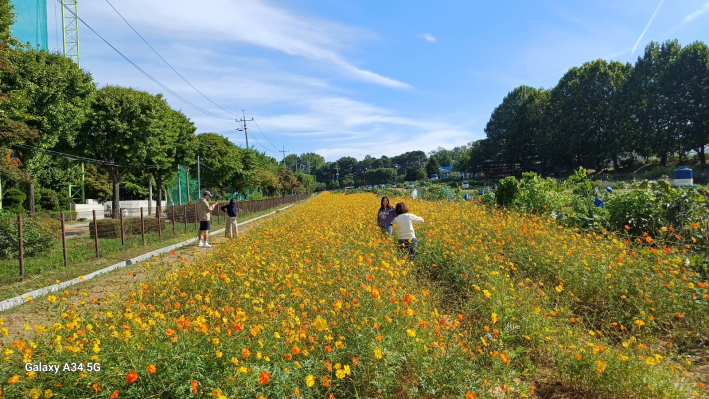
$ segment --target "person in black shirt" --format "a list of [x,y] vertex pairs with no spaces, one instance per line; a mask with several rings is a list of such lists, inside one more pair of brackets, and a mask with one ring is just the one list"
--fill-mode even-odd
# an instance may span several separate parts
[[230,203],[220,208],[223,211],[227,213],[225,235],[225,237],[230,239],[234,237],[234,235],[238,235],[237,214],[236,199],[231,199]]

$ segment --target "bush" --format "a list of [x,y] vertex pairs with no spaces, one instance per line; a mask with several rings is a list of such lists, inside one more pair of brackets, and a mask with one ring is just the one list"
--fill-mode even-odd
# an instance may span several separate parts
[[[36,216],[37,217],[23,218],[23,253],[25,257],[31,257],[49,250],[53,241],[57,239],[57,235],[60,231],[60,223],[55,220]],[[0,217],[0,258],[7,259],[19,257],[19,236],[17,220],[15,215],[7,217]]]
[[[102,220],[97,220],[96,225],[96,230],[98,230],[98,238],[121,238],[120,219],[104,219]],[[95,232],[94,223],[92,220],[89,224],[90,236],[92,239],[95,238]]]
[[51,211],[59,211],[59,200],[58,196],[56,192],[50,189],[43,188],[38,191],[39,193],[38,199],[35,199],[39,205],[40,209]]
[[501,179],[495,190],[495,198],[498,205],[503,207],[507,207],[515,204],[516,199],[519,188],[519,183],[515,177],[511,176]]
[[519,206],[527,210],[540,213],[547,212],[558,212],[571,201],[563,192],[563,188],[556,180],[549,178],[543,179],[533,172],[523,173],[523,181],[519,188],[516,201]]
[[25,213],[26,211],[23,206],[26,199],[26,194],[18,189],[9,189],[4,193],[3,198],[3,206],[13,213]]

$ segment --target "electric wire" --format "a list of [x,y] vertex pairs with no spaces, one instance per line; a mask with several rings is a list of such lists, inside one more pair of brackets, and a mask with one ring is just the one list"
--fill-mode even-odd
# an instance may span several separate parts
[[69,8],[65,4],[64,8],[68,11],[75,17],[85,26],[122,57],[144,75],[159,86],[185,103],[195,109],[205,114],[218,119],[227,120],[233,120],[230,118],[213,113],[198,106],[189,101],[178,94],[152,76],[127,57],[102,36]]
[[100,160],[81,156],[73,154],[64,153],[57,151],[32,146],[24,144],[18,144],[11,147],[15,148],[38,151],[58,157],[64,158],[70,161],[79,161],[87,163],[100,164],[100,165],[117,167],[135,169],[135,168],[146,169],[159,169],[157,165],[136,166],[134,165],[123,165],[108,161]]
[[171,65],[168,61],[164,59],[156,49],[139,33],[113,5],[109,0],[105,0],[109,5],[121,18],[141,39],[168,67],[192,88],[203,97],[208,101],[217,107],[226,112],[234,116],[238,116],[220,106],[205,95],[193,85]]
[[271,146],[277,151],[279,150],[274,146],[263,132],[257,122],[254,119],[254,122],[261,133]]

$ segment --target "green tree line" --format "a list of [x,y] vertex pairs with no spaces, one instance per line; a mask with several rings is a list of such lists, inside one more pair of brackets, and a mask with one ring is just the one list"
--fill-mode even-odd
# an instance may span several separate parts
[[610,162],[616,170],[621,161],[635,155],[647,158],[656,157],[664,167],[670,157],[677,156],[681,159],[694,151],[702,164],[706,164],[705,146],[709,143],[709,50],[703,42],[695,42],[683,47],[675,39],[664,43],[650,42],[634,65],[599,59],[570,69],[552,89],[521,86],[511,91],[494,110],[485,128],[486,138],[473,143],[465,158],[458,166],[459,170],[478,171],[491,164],[501,164],[524,170],[535,168],[548,171],[555,166],[565,168],[583,166],[601,169]]
[[[0,149],[3,159],[0,163],[0,175],[3,183],[4,199],[17,211],[58,210],[69,202],[68,187],[80,183],[82,159],[85,165],[86,197],[112,201],[113,210],[120,209],[121,188],[136,197],[146,198],[151,185],[157,189],[157,199],[163,199],[163,190],[174,180],[179,165],[195,170],[195,160],[200,156],[202,186],[212,191],[217,198],[235,192],[258,188],[270,195],[306,193],[315,189],[315,178],[304,173],[292,173],[272,158],[255,150],[238,147],[225,138],[213,133],[196,134],[195,124],[180,111],[172,109],[162,96],[130,88],[114,86],[97,87],[90,74],[60,54],[34,49],[15,40],[10,29],[16,17],[8,0],[0,0]],[[3,158],[13,151],[21,161],[20,167],[13,168]]]

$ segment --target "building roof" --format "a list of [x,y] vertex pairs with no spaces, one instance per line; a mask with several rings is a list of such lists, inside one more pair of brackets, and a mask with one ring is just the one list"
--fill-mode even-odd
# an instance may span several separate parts
[[440,171],[443,172],[448,172],[452,170],[454,168],[451,166],[447,166],[449,167],[444,167],[440,168]]

